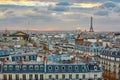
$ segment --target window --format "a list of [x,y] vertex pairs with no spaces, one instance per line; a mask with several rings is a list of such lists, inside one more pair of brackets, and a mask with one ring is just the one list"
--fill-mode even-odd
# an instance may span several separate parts
[[5,65],[4,68],[4,70],[7,70],[7,65]]
[[69,66],[69,70],[72,70],[72,66]]
[[32,64],[31,66],[30,64],[29,69],[32,70],[33,68]]
[[94,66],[94,70],[97,70],[97,66]]
[[19,70],[19,65],[17,65],[15,66],[16,70]]
[[29,80],[33,80],[33,75],[31,73],[29,76]]
[[42,64],[40,67],[40,70],[43,70],[44,68],[44,66]]
[[45,79],[43,78],[43,74],[40,75],[40,80],[41,80]]
[[38,80],[38,74],[35,74],[35,80]]
[[15,61],[15,57],[12,57],[12,61]]
[[3,80],[7,80],[7,75],[3,75]]
[[52,66],[49,66],[48,69],[51,70],[52,70]]
[[72,74],[69,74],[69,79],[72,79]]
[[75,66],[75,70],[78,70],[79,69],[78,66]]
[[65,79],[65,75],[63,73],[62,78],[63,79]]
[[8,56],[7,59],[8,60],[9,60]]
[[58,70],[60,68],[57,66],[56,65],[55,70]]
[[23,57],[24,61],[26,58],[24,55]]
[[82,78],[85,79],[85,74],[84,75],[83,73]]
[[16,74],[16,80],[19,80],[19,76],[20,75]]
[[58,75],[55,75],[55,78],[58,79]]
[[83,71],[85,69],[83,65],[82,67]]
[[9,80],[12,80],[12,75],[10,73],[9,78]]
[[49,79],[52,79],[52,75],[49,75]]
[[26,70],[26,66],[24,64],[22,67],[23,70]]
[[30,60],[33,60],[33,56],[30,56]]
[[27,75],[23,74],[23,80],[26,80],[26,76]]
[[11,65],[9,65],[9,70],[12,70],[13,66]]
[[95,79],[97,79],[97,75],[95,73],[94,78]]
[[62,70],[65,70],[65,66],[62,66]]
[[76,74],[76,79],[79,79],[79,74]]
[[39,66],[37,65],[35,65],[35,70],[39,70]]

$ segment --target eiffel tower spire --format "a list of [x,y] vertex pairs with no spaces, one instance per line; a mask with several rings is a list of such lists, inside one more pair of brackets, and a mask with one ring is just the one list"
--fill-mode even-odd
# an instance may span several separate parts
[[89,32],[94,32],[93,27],[93,22],[92,18],[93,20],[92,16],[91,19],[90,30]]

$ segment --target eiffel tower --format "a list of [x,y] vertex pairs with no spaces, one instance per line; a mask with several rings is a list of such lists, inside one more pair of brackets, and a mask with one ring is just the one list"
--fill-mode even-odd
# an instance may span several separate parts
[[92,18],[93,20],[92,16],[91,19],[90,30],[89,32],[94,32],[93,27],[93,22]]

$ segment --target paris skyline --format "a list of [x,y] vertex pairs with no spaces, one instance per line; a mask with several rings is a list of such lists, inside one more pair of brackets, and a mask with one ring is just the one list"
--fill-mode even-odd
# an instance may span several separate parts
[[0,0],[0,12],[1,10],[0,17],[0,30],[8,29],[9,30],[27,30],[25,29],[34,30],[46,31],[59,30],[74,30],[78,28],[79,27],[82,29],[88,29],[89,32],[90,22],[90,18],[92,15],[93,19],[93,27],[95,31],[118,31],[120,28],[119,24],[120,20],[119,18],[120,16],[120,1],[118,0],[82,0],[84,1],[78,0],[32,0],[34,1],[20,0],[17,1],[13,0],[9,0],[3,1],[5,0]]

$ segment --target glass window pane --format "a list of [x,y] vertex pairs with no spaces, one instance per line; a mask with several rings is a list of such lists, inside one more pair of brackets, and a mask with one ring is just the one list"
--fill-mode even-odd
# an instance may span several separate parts
[[33,80],[33,75],[31,73],[29,76],[29,80]]
[[69,79],[72,79],[72,74],[69,74]]
[[35,74],[35,80],[38,80],[38,74]]
[[19,75],[17,73],[16,78],[16,80],[19,80]]

